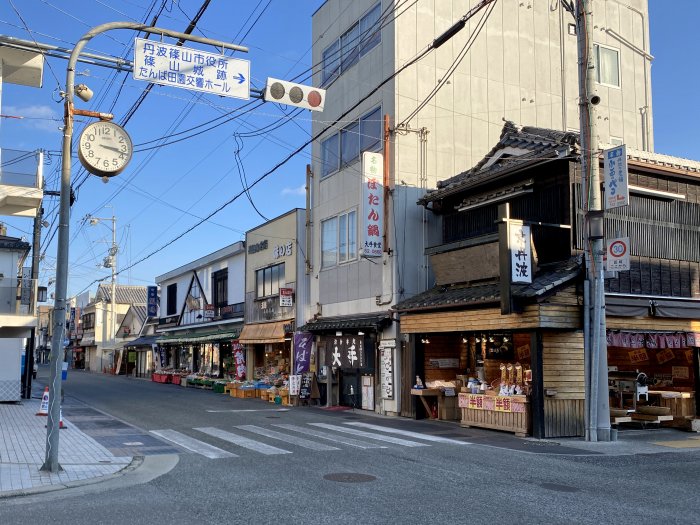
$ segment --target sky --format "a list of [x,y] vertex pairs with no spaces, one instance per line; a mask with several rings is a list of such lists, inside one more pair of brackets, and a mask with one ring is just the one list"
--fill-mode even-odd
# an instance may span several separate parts
[[[119,284],[151,285],[155,277],[244,238],[246,231],[295,207],[304,207],[305,165],[311,161],[309,147],[250,189],[250,201],[244,194],[229,203],[234,196],[275,166],[310,137],[310,112],[290,113],[290,109],[267,103],[235,118],[221,116],[238,109],[249,109],[245,100],[204,95],[182,89],[156,86],[125,125],[137,150],[127,170],[107,183],[81,169],[77,157],[73,159],[72,179],[77,199],[71,210],[70,233],[69,296],[97,288],[96,280],[110,281],[110,270],[100,266],[111,242],[111,221],[91,225],[85,217],[116,218]],[[699,80],[700,45],[695,26],[700,17],[700,0],[649,0],[655,152],[700,160],[700,142],[695,131],[700,120],[700,101],[695,87]],[[212,0],[198,23],[194,34],[248,46],[251,52],[233,55],[251,61],[251,87],[262,89],[268,76],[307,83],[311,59],[311,16],[323,0]],[[90,28],[109,21],[150,21],[163,4],[156,26],[183,32],[204,0],[86,0],[79,2],[60,0],[0,0],[0,34],[70,48]],[[44,169],[47,190],[58,190],[63,106],[59,94],[65,83],[66,60],[47,58],[42,89],[4,84],[0,114],[22,116],[23,120],[0,118],[0,145],[4,149],[48,151]],[[129,112],[147,84],[126,74],[91,65],[79,64],[75,83],[85,83],[96,93],[89,103],[76,102],[77,108],[113,112],[117,123]],[[43,205],[49,226],[42,231],[40,286],[55,280],[58,198],[47,197]],[[89,43],[88,52],[131,58],[134,31],[118,30],[96,37]],[[9,235],[31,239],[32,219],[4,218]],[[76,137],[90,121],[77,116],[74,130]],[[199,126],[219,117],[219,127]],[[212,52],[213,48],[190,43],[192,47]]]

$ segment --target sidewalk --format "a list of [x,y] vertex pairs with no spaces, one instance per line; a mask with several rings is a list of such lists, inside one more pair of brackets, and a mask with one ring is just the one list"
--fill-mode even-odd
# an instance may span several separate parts
[[81,483],[81,481],[113,475],[125,468],[132,462],[133,457],[117,457],[80,430],[68,420],[64,418],[64,425],[68,428],[60,430],[59,445],[59,463],[64,470],[56,474],[39,471],[45,457],[47,417],[35,416],[40,407],[40,400],[30,399],[17,404],[0,404],[0,498],[54,489],[64,488]]

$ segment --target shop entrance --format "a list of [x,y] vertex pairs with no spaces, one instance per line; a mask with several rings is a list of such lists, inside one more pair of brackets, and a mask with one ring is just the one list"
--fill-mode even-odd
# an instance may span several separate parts
[[339,386],[340,394],[339,405],[356,408],[362,407],[362,402],[361,375],[359,369],[341,369],[339,375]]

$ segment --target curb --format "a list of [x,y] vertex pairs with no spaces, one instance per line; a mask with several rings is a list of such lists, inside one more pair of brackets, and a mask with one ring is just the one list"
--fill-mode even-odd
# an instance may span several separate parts
[[139,468],[144,463],[144,456],[134,456],[129,464],[118,471],[112,474],[73,481],[26,489],[22,489],[0,492],[0,500],[60,491],[61,490],[95,484],[104,482],[121,477]]

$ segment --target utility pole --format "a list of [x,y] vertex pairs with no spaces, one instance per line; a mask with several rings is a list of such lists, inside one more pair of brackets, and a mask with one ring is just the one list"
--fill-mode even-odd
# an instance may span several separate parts
[[198,42],[224,49],[247,52],[246,47],[225,42],[132,22],[110,22],[92,28],[80,38],[71,53],[66,70],[66,81],[65,92],[61,93],[64,98],[64,122],[62,148],[61,181],[57,250],[56,284],[52,341],[51,346],[49,392],[50,396],[48,416],[45,461],[40,470],[56,473],[61,470],[58,460],[59,444],[60,398],[60,379],[59,360],[65,328],[68,273],[70,200],[73,126],[75,78],[75,70],[78,59],[86,45],[96,36],[108,31],[120,29],[132,30]]
[[[37,324],[38,326],[38,288],[37,284],[39,268],[40,250],[40,241],[43,213],[42,205],[40,204],[34,219],[32,247],[32,263],[31,268],[32,292],[30,302],[30,308],[34,308],[34,315],[37,316]],[[31,327],[31,333],[25,353],[25,370],[22,397],[25,399],[31,399],[31,389],[33,374],[33,369],[36,358],[34,351],[36,340],[37,326]],[[41,160],[43,164],[43,156]]]
[[595,109],[601,100],[596,91],[596,65],[593,40],[592,0],[576,0],[576,13],[578,54],[581,162],[581,191],[585,213],[584,244],[586,269],[585,316],[584,328],[586,375],[586,439],[590,441],[611,441],[610,423],[606,333],[603,249],[603,218],[599,164],[599,153]]

